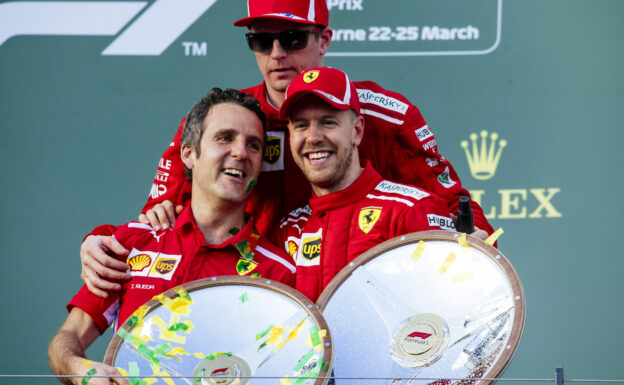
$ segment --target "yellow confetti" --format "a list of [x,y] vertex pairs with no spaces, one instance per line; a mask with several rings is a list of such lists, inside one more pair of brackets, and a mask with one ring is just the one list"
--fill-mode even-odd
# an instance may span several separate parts
[[[190,354],[183,349],[184,348],[179,347],[175,347],[168,351],[167,354],[168,356],[179,355],[188,355]],[[201,358],[203,358],[202,356]]]
[[120,367],[116,367],[117,370],[124,376],[128,377],[129,375],[129,373],[124,369]]
[[425,242],[421,240],[418,244],[416,248],[412,254],[411,257],[412,260],[417,261],[420,257],[425,248]]
[[[160,370],[160,369],[159,365],[154,365],[153,371],[153,375],[155,376],[159,376],[166,384],[171,385],[175,385],[175,384],[171,378],[163,378],[162,376],[166,377],[170,376],[168,372],[164,370]],[[158,380],[159,379],[153,379],[156,380],[152,382],[154,382]]]
[[164,307],[174,313],[182,315],[188,315],[190,312],[189,306],[193,303],[191,299],[183,296],[172,299],[167,297],[163,294],[153,297],[158,300]]
[[292,383],[290,379],[291,378],[280,378],[281,385],[292,385]]
[[203,359],[205,358],[205,354],[198,352],[199,353],[194,353],[193,356],[197,358]]
[[283,328],[279,327],[273,327],[269,333],[267,341],[268,346],[269,345],[277,345],[282,340]]
[[302,328],[306,321],[305,317],[300,324],[293,328],[288,332],[288,337],[280,342],[280,343],[275,350],[275,352],[276,352],[282,348],[287,342],[293,340],[297,338]]
[[86,369],[92,365],[92,361],[91,360],[83,359],[82,365],[83,364],[82,368],[85,369]]
[[440,268],[439,271],[440,274],[445,274],[449,268],[455,260],[457,255],[453,252],[451,251],[448,256],[443,263]]
[[457,238],[459,245],[463,248],[469,248],[469,245],[467,241],[466,234],[464,233],[460,233]]
[[139,319],[139,321],[143,320],[146,314],[149,309],[149,306],[145,305],[142,305],[136,310],[132,313]]
[[[157,315],[152,318],[152,323],[160,329],[160,333],[159,337],[160,339],[181,344],[186,344],[186,337],[178,334],[176,332],[168,330],[168,325]],[[174,322],[178,319],[178,315],[172,313],[170,323]]]
[[468,280],[473,278],[473,274],[472,271],[468,271],[470,272],[459,273],[461,274],[456,274],[451,277],[451,282],[454,284]]
[[502,228],[500,228],[497,230],[487,238],[484,242],[489,245],[491,246],[496,242],[500,235],[502,235],[504,232]]

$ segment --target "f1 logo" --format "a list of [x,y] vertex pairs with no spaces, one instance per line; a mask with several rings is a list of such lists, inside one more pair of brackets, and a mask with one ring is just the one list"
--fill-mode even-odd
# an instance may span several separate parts
[[146,55],[159,56],[187,29],[218,0],[155,0],[152,5],[146,8],[148,1],[105,1],[101,2],[85,1],[12,1],[0,4],[0,46],[12,37],[20,35],[50,35],[115,36],[127,25],[124,31],[107,47],[102,51],[102,55]]

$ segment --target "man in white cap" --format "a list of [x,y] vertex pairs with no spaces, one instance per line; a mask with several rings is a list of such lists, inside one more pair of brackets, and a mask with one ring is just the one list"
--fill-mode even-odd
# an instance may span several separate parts
[[[287,87],[296,76],[307,69],[323,66],[323,58],[331,43],[332,31],[328,24],[328,9],[324,0],[248,0],[248,16],[235,22],[236,26],[246,27],[250,30],[246,35],[248,46],[254,52],[263,80],[262,84],[242,90],[254,95],[260,102],[267,117],[267,139],[261,176],[247,204],[247,210],[253,214],[260,232],[270,237],[280,218],[306,201],[310,194],[309,185],[291,157],[287,137],[287,122],[277,115],[284,100]],[[373,82],[354,82],[361,106],[360,113],[366,123],[366,130],[359,146],[360,160],[370,162],[385,179],[417,186],[441,196],[446,202],[450,213],[457,214],[459,196],[469,196],[450,163],[438,153],[434,136],[417,108],[401,95],[384,89]],[[180,130],[161,158],[149,199],[139,220],[168,228],[174,222],[177,208],[190,199],[190,182],[186,180],[179,157],[180,145]],[[84,242],[81,249],[83,268],[82,277],[93,292],[106,297],[106,290],[120,290],[120,285],[110,280],[128,279],[126,264],[109,257],[104,251],[116,253],[123,258],[127,252],[113,238],[96,234],[110,234],[112,228],[105,226],[97,229]],[[473,235],[484,238],[493,231],[478,204],[472,201],[476,231]]]
[[278,245],[282,244],[296,262],[296,288],[314,301],[337,273],[357,256],[383,241],[412,232],[435,229],[453,230],[446,202],[437,196],[415,187],[384,180],[368,161],[361,167],[358,148],[367,128],[361,110],[356,88],[345,73],[336,69],[326,67],[310,69],[294,79],[288,88],[285,101],[280,110],[280,117],[288,120],[292,157],[311,185],[313,195],[308,204],[294,210],[282,220],[279,231]]

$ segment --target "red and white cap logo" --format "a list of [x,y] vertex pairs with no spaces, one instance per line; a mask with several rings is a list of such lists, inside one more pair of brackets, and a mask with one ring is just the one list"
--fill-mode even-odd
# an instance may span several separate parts
[[304,94],[312,93],[318,96],[335,108],[341,110],[346,110],[353,109],[359,116],[360,112],[360,105],[356,88],[349,79],[346,73],[336,69],[327,67],[313,68],[303,72],[293,80],[286,91],[285,100],[280,109],[279,113],[280,119],[287,119],[292,103]]
[[245,27],[255,20],[261,18],[272,18],[285,20],[304,24],[328,26],[329,12],[325,0],[248,0],[248,16],[239,20],[234,23],[234,26]]

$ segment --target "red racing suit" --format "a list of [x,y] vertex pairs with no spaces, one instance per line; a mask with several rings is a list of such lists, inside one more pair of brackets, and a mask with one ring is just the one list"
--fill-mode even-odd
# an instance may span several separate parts
[[[446,200],[449,212],[457,214],[459,196],[470,194],[463,187],[452,165],[438,153],[434,135],[417,108],[400,94],[386,90],[373,82],[353,82],[357,89],[361,105],[361,113],[365,120],[364,136],[358,150],[363,165],[368,160],[385,179],[415,186],[434,193]],[[292,210],[305,204],[312,193],[309,184],[291,157],[288,139],[287,121],[278,119],[278,109],[271,105],[266,96],[266,85],[262,84],[241,91],[251,94],[260,101],[263,110],[267,116],[267,141],[261,175],[247,203],[246,209],[256,220],[256,225],[261,234],[270,237],[280,219]],[[180,145],[183,120],[174,138],[160,160],[148,200],[143,209],[144,213],[156,204],[166,200],[183,205],[190,200],[190,182],[186,178],[180,156]],[[490,233],[494,232],[479,205],[473,201],[474,225]],[[103,227],[94,230],[93,234],[110,234],[110,229]]]
[[315,302],[321,292],[341,269],[358,256],[379,243],[397,236],[418,231],[437,229],[454,230],[453,220],[448,217],[448,210],[443,199],[417,188],[384,180],[368,163],[358,179],[344,190],[327,195],[311,198],[307,206],[295,210],[282,220],[278,234],[278,245],[283,245],[297,266],[296,289]]
[[[138,308],[156,295],[183,283],[207,277],[227,275],[257,275],[294,286],[295,276],[295,269],[284,252],[263,238],[255,234],[252,221],[221,245],[206,245],[203,235],[195,223],[190,206],[187,206],[176,221],[172,230],[154,231],[150,226],[135,222],[118,227],[113,236],[124,246],[131,251],[126,260],[131,267],[132,279],[124,284],[121,292],[109,292],[109,297],[105,299],[96,296],[84,285],[67,306],[69,311],[75,306],[89,314],[102,333],[115,320],[118,328]],[[239,252],[237,246],[248,246],[249,250]],[[254,255],[242,254],[251,251]]]

